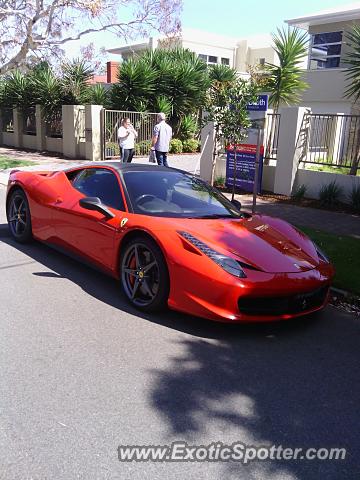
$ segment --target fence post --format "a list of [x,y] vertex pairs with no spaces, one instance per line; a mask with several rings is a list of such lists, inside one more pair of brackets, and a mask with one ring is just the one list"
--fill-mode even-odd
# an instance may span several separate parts
[[298,140],[303,118],[305,113],[310,110],[302,107],[285,107],[280,109],[281,118],[278,143],[277,158],[274,187],[274,193],[285,195],[290,195],[292,190],[298,165],[299,153],[297,150],[299,149]]
[[62,105],[62,114],[63,136],[63,156],[74,159],[79,158],[79,152],[80,148],[79,146],[81,133],[80,124],[78,120],[82,106],[78,105]]
[[102,142],[101,119],[101,112],[104,106],[98,105],[85,105],[85,126],[86,148],[86,159],[93,161],[102,161]]
[[21,110],[18,108],[14,108],[13,111],[14,133],[14,147],[21,148],[23,143],[23,118]]
[[42,114],[42,109],[41,105],[36,105],[36,111],[35,115],[36,121],[36,132],[37,150],[42,151],[46,150],[46,125],[43,119]]
[[200,168],[200,177],[207,182],[211,182],[213,179],[212,165],[213,157],[213,152],[215,141],[215,133],[214,122],[210,122],[202,128],[201,133],[201,145]]

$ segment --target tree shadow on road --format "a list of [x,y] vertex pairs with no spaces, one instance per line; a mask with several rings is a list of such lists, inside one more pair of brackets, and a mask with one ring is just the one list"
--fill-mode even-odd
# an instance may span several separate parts
[[[346,447],[348,452],[346,461],[302,461],[271,464],[274,472],[281,467],[298,479],[308,480],[324,478],[334,480],[359,478],[358,461],[360,438],[358,431],[360,420],[359,402],[360,396],[360,375],[359,346],[360,322],[350,315],[329,308],[318,320],[303,328],[275,326],[271,335],[261,335],[259,331],[241,331],[241,335],[223,337],[215,341],[194,338],[181,342],[182,355],[171,359],[169,369],[152,371],[156,380],[150,401],[168,425],[170,437],[182,439],[199,437],[214,423],[239,433],[238,442],[244,431],[259,444],[273,444],[291,447]],[[228,469],[233,470],[237,468],[235,464],[229,464]],[[222,440],[221,436],[214,441]]]

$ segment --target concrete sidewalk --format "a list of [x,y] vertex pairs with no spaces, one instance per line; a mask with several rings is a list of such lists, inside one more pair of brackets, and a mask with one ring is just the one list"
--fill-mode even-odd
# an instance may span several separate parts
[[[360,216],[352,214],[336,212],[325,210],[299,206],[286,203],[275,202],[258,198],[257,201],[256,212],[263,214],[278,217],[292,224],[300,226],[308,227],[331,233],[338,235],[348,235],[360,239]],[[236,197],[242,204],[244,208],[252,210],[252,195],[237,195]]]

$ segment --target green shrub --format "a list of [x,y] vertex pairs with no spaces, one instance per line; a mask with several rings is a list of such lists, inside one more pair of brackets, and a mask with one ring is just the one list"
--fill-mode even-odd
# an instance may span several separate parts
[[169,152],[171,153],[175,153],[177,154],[182,153],[183,149],[183,145],[181,140],[175,138],[171,140],[170,144],[170,148]]
[[352,190],[349,196],[349,201],[350,199],[351,204],[355,211],[360,212],[360,185],[354,185],[352,188]]
[[145,156],[148,155],[151,148],[151,141],[147,140],[146,140],[135,144],[135,155],[141,156]]
[[106,142],[105,149],[105,153],[106,157],[111,157],[115,156],[119,157],[120,155],[119,146],[117,143],[113,142]]
[[187,139],[189,140],[185,140],[182,142],[183,148],[183,152],[188,153],[194,153],[198,151],[199,151],[200,143],[198,140],[194,139]]
[[196,133],[198,129],[197,119],[194,116],[190,115],[185,115],[181,118],[179,128],[179,137],[183,142],[186,140],[192,139]]
[[303,184],[299,186],[298,186],[292,194],[291,196],[294,201],[300,202],[305,196],[307,190],[307,186]]
[[339,201],[339,200],[343,193],[343,191],[342,187],[337,184],[336,181],[332,181],[327,185],[323,185],[321,188],[319,195],[319,199],[321,204],[325,206],[332,206],[336,205]]
[[215,178],[214,182],[214,186],[217,187],[224,187],[225,185],[226,178],[223,176],[219,176]]

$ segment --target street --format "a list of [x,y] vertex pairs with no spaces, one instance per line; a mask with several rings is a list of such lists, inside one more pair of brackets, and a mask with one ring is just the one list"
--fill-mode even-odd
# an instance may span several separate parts
[[[0,186],[0,268],[1,274],[0,309],[0,479],[15,480],[201,479],[316,480],[359,479],[360,365],[359,345],[360,319],[330,307],[320,314],[294,321],[265,325],[222,325],[169,311],[159,315],[144,315],[130,307],[121,294],[117,282],[39,243],[18,245],[9,237],[4,209],[5,189]],[[118,462],[118,445],[167,445],[176,440],[183,440],[193,445],[240,442],[251,445],[280,445],[288,447],[345,447],[347,452],[346,460],[318,461],[257,461],[244,465],[234,462],[141,462]]]

